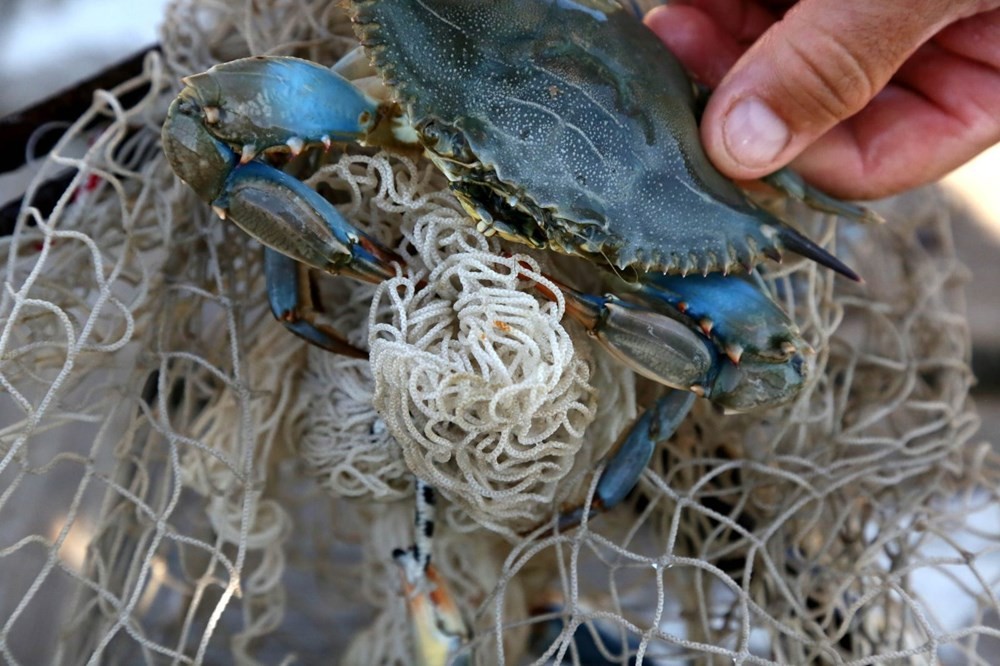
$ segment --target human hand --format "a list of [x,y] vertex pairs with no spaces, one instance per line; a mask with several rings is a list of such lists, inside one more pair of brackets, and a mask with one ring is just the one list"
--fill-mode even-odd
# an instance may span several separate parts
[[645,22],[683,62],[697,79],[715,89],[702,118],[701,137],[710,158],[725,175],[743,180],[761,177],[795,160],[792,166],[809,181],[834,195],[849,198],[877,198],[935,180],[1000,140],[1000,0],[690,0],[652,10]]

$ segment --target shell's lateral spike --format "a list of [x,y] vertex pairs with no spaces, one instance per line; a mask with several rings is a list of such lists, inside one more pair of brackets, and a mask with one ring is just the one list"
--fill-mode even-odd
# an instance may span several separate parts
[[812,260],[856,282],[864,282],[855,271],[804,235],[792,228],[785,226],[778,231],[778,235],[784,248],[799,255]]

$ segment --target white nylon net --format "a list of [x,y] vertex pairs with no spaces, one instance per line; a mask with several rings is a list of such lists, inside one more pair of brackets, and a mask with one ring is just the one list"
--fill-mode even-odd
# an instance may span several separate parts
[[[933,189],[885,204],[883,228],[864,228],[788,211],[867,279],[858,287],[802,261],[768,272],[767,281],[818,353],[815,382],[790,406],[755,415],[724,416],[703,400],[655,458],[628,502],[568,533],[544,534],[555,509],[591,494],[597,462],[657,390],[614,363],[575,326],[561,321],[562,304],[534,296],[541,268],[585,289],[596,287],[587,264],[500,245],[477,234],[430,165],[355,149],[333,156],[309,181],[355,223],[397,248],[412,270],[376,288],[332,278],[321,281],[331,322],[371,351],[370,363],[310,349],[271,319],[264,292],[260,248],[180,184],[159,155],[159,129],[180,77],[246,54],[292,54],[330,64],[356,43],[340,8],[327,0],[257,0],[251,3],[188,0],[171,6],[163,32],[163,54],[150,54],[143,75],[98,98],[44,164],[32,188],[64,168],[75,170],[74,183],[49,216],[26,209],[14,235],[0,240],[7,254],[0,308],[0,655],[10,664],[275,663],[410,664],[410,629],[392,550],[413,542],[413,474],[418,474],[442,493],[433,557],[472,630],[467,652],[476,664],[575,663],[574,630],[629,638],[646,663],[916,663],[989,664],[1000,661],[1000,461],[991,446],[976,440],[962,286],[966,274],[951,246],[947,208]],[[118,98],[144,86],[150,90],[136,106],[124,108]],[[635,663],[620,652],[607,663]]]

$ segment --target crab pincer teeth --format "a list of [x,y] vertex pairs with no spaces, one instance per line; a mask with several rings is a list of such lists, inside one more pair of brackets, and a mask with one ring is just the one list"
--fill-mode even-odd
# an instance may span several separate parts
[[215,125],[219,123],[220,119],[220,108],[216,106],[205,106],[202,110],[204,114],[205,122],[210,125]]
[[701,330],[706,336],[710,336],[714,327],[714,322],[711,318],[705,317],[698,321],[698,325]]
[[258,152],[256,148],[253,144],[244,144],[242,147],[239,161],[241,165],[252,161]]
[[786,340],[780,343],[780,349],[783,355],[790,357],[797,352],[797,346],[790,341]]
[[726,355],[735,365],[739,365],[741,359],[745,348],[738,344],[732,343],[727,345],[726,345],[724,350]]
[[297,157],[301,154],[305,147],[305,141],[299,137],[291,137],[285,142],[293,156]]

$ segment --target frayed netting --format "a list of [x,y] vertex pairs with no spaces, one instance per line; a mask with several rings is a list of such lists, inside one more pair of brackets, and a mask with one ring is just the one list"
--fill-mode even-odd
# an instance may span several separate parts
[[[220,3],[174,2],[163,30],[163,53],[149,55],[143,75],[98,98],[45,162],[31,188],[69,168],[74,181],[49,215],[26,209],[13,236],[1,239],[7,256],[0,302],[0,414],[0,652],[7,663],[316,663],[411,664],[410,626],[392,550],[413,543],[413,479],[416,474],[441,492],[433,557],[471,631],[464,651],[476,664],[575,663],[580,632],[627,640],[645,663],[995,663],[1000,649],[1000,462],[991,446],[976,441],[962,286],[966,273],[953,254],[947,208],[933,189],[884,204],[885,227],[857,227],[792,209],[786,213],[865,276],[856,286],[801,261],[767,269],[766,282],[817,351],[815,381],[786,408],[726,417],[705,400],[659,450],[628,501],[568,532],[554,531],[553,513],[592,494],[603,454],[658,390],[612,361],[536,287],[553,288],[543,273],[590,290],[601,288],[588,264],[483,238],[431,165],[354,148],[328,156],[308,181],[353,222],[397,250],[409,267],[377,288],[330,277],[319,284],[329,322],[370,353],[370,360],[348,359],[310,348],[273,321],[266,302],[260,248],[179,184],[159,154],[159,129],[180,77],[247,54],[292,54],[329,64],[356,44],[337,2],[296,0]],[[609,663],[628,663],[611,639],[603,641]],[[118,101],[135,89],[149,91],[132,107]]]

